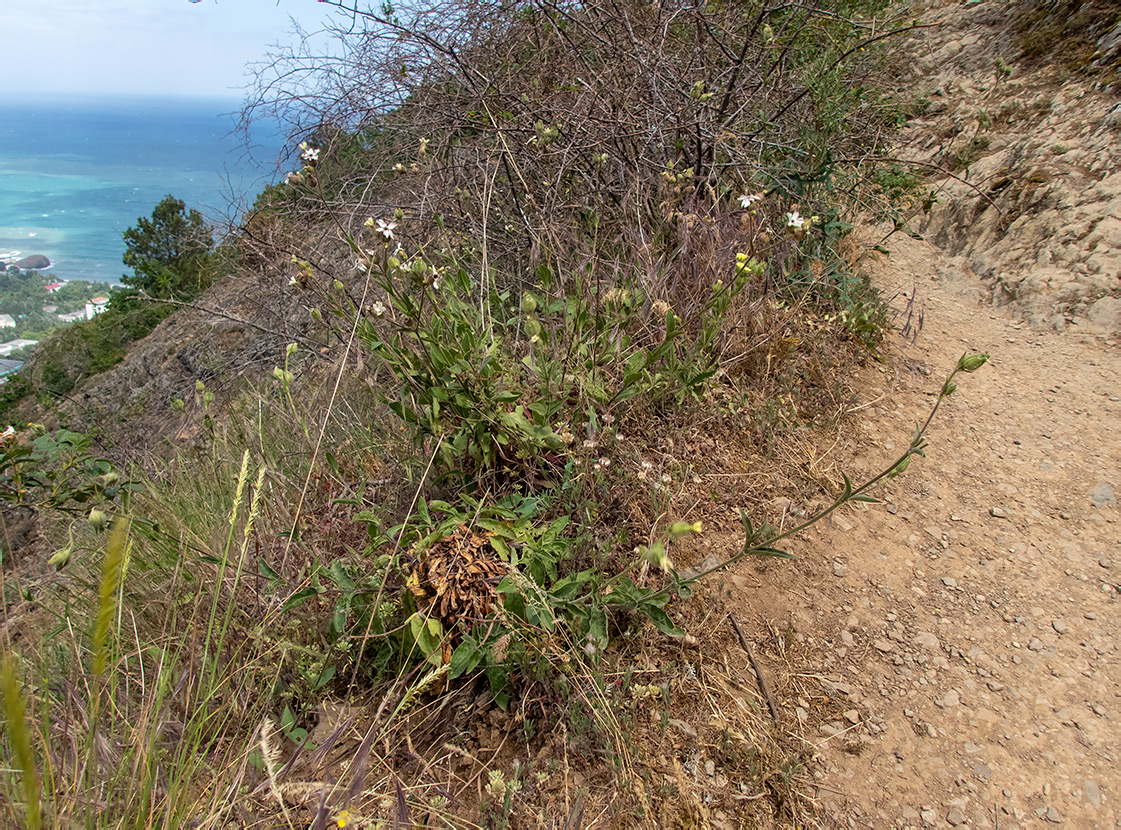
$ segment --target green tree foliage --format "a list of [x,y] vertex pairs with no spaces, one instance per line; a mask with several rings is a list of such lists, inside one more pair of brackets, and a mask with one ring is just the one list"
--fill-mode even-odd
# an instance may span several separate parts
[[150,218],[139,217],[135,226],[126,230],[123,236],[127,249],[123,257],[124,264],[134,269],[134,276],[123,276],[123,283],[153,297],[164,299],[188,299],[197,295],[209,285],[211,271],[209,267],[214,245],[213,235],[198,211],[187,208],[183,201],[168,194],[154,209]]

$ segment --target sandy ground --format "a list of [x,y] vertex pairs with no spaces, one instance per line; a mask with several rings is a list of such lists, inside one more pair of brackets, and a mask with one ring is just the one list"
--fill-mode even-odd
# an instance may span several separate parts
[[763,606],[789,619],[817,656],[796,675],[811,682],[783,689],[783,720],[792,720],[815,752],[820,813],[806,824],[864,827],[1108,827],[1121,826],[1121,693],[1118,651],[1118,584],[1121,580],[1121,526],[1115,491],[1121,491],[1121,357],[1116,344],[1076,331],[1037,331],[978,300],[987,293],[961,260],[948,259],[923,242],[893,238],[892,255],[875,267],[886,292],[916,293],[926,321],[913,345],[897,339],[885,366],[869,372],[863,397],[866,419],[841,466],[858,476],[881,468],[905,447],[917,421],[925,417],[948,370],[966,349],[989,352],[993,360],[976,374],[964,377],[931,429],[929,454],[881,491],[885,504],[850,507],[807,534],[781,600],[744,593],[741,610],[758,621]]

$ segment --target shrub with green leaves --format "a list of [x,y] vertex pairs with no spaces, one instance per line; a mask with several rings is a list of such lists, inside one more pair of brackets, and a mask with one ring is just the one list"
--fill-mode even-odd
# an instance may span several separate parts
[[357,335],[394,380],[387,397],[390,409],[400,417],[418,445],[437,455],[445,472],[464,480],[490,480],[496,475],[519,478],[564,465],[567,449],[579,439],[595,438],[598,412],[677,404],[699,397],[718,367],[719,343],[727,311],[753,280],[760,279],[764,266],[742,253],[723,267],[729,281],[717,280],[695,311],[691,328],[665,300],[652,299],[634,282],[605,289],[568,280],[573,289],[564,295],[556,288],[558,281],[543,265],[536,271],[535,287],[515,299],[510,291],[484,290],[475,284],[466,265],[453,256],[426,258],[423,248],[410,257],[401,245],[391,251],[394,228],[384,221],[371,249],[350,238],[360,272],[370,274],[377,298],[359,310],[352,302],[341,306],[346,315],[358,314]]

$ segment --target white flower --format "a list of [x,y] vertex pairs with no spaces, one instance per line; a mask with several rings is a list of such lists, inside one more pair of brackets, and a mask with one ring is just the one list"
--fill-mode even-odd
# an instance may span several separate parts
[[390,240],[394,239],[394,234],[393,232],[397,225],[397,223],[392,221],[387,222],[383,219],[377,219],[377,225],[376,232],[382,235],[386,240]]
[[438,291],[440,288],[439,279],[438,275],[433,277],[431,283],[431,287],[433,291]]
[[386,308],[384,304],[380,301],[376,301],[373,305],[371,310],[375,316],[379,318],[383,316],[386,312]]
[[747,209],[751,207],[753,203],[762,199],[763,198],[761,194],[744,194],[739,197],[739,201],[743,209]]
[[611,460],[607,458],[600,458],[597,463],[604,468],[608,468],[611,464]]
[[787,226],[794,229],[799,230],[803,228],[807,220],[803,217],[802,218],[796,210],[787,214]]
[[0,439],[6,441],[16,435],[16,431],[12,425],[9,425],[5,431],[0,435]]
[[318,162],[319,152],[320,152],[319,148],[308,147],[305,142],[302,146],[301,159],[308,162]]
[[589,438],[584,440],[582,445],[584,449],[594,449],[597,443],[592,439]]
[[366,273],[368,267],[364,259],[357,259],[355,262],[355,270],[360,273]]
[[667,485],[671,483],[673,479],[668,473],[664,473],[661,477],[661,482]]

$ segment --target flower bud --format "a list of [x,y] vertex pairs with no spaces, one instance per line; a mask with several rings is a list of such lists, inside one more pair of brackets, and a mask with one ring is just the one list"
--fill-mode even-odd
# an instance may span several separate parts
[[522,302],[522,311],[528,314],[537,310],[537,300],[528,292],[523,295]]
[[647,561],[652,565],[664,571],[668,572],[673,566],[662,542],[656,542],[647,548],[641,549]]
[[90,511],[88,518],[89,523],[94,530],[99,532],[104,530],[108,524],[108,518],[104,511],[95,508]]
[[68,564],[73,551],[72,545],[54,552],[48,559],[48,563],[57,570],[60,570]]
[[118,485],[121,481],[119,474],[114,471],[109,471],[102,476],[103,486],[108,489]]
[[960,358],[957,366],[958,370],[970,373],[975,372],[988,361],[990,356],[986,353],[965,354]]
[[702,532],[702,523],[698,521],[694,523],[678,522],[671,524],[669,531],[670,538],[677,539],[682,537],[691,533],[698,533]]

